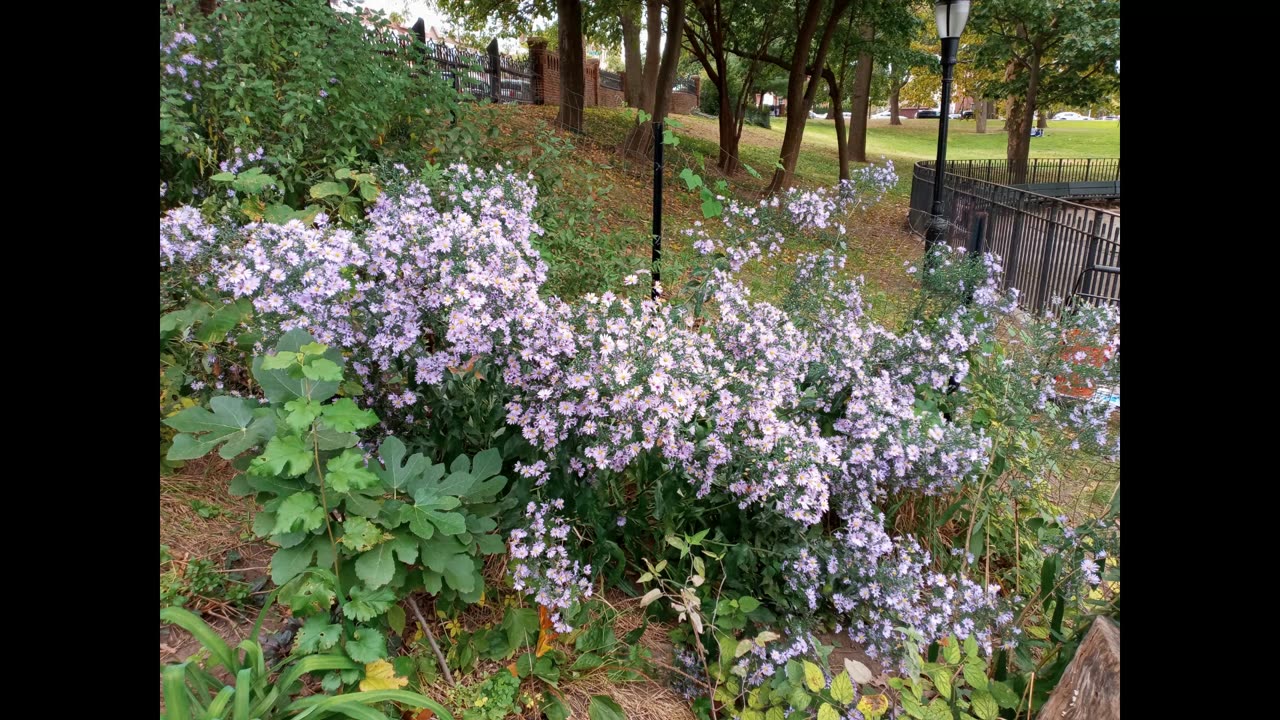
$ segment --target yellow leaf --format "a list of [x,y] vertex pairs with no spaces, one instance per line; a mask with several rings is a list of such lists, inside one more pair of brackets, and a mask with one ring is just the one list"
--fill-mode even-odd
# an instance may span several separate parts
[[839,720],[839,713],[833,706],[824,703],[819,709],[817,715],[818,720]]
[[805,683],[811,692],[817,693],[824,689],[826,685],[825,677],[820,667],[813,663],[805,660],[803,664]]
[[365,666],[365,677],[359,684],[360,691],[391,690],[402,688],[408,684],[408,679],[396,675],[393,665],[382,658]]
[[886,696],[882,694],[865,695],[858,701],[857,710],[869,718],[877,718],[885,712],[888,708],[888,700]]

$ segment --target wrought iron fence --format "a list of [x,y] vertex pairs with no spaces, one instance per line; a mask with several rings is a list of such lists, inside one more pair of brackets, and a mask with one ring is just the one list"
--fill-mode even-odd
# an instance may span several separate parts
[[697,87],[695,77],[689,77],[677,79],[673,85],[672,90],[674,92],[681,92],[693,94],[697,92]]
[[600,77],[600,83],[602,87],[619,91],[623,91],[622,78],[621,74],[604,70],[601,70],[599,75]]
[[[943,194],[944,217],[949,221],[945,241],[952,246],[979,249],[1001,256],[1005,270],[1003,289],[1017,289],[1022,308],[1040,314],[1052,306],[1054,299],[1120,304],[1120,213],[1088,206],[1027,189],[1042,183],[1114,183],[1118,199],[1119,159],[1038,159],[1018,168],[1004,161],[948,161]],[[914,232],[923,235],[930,222],[935,169],[932,161],[921,161],[914,166],[909,223]]]

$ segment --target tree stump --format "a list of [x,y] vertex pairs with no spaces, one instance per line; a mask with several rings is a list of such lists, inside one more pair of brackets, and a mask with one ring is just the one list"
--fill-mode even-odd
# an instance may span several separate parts
[[1060,682],[1038,714],[1038,720],[1120,720],[1120,640],[1118,627],[1106,617],[1097,617]]

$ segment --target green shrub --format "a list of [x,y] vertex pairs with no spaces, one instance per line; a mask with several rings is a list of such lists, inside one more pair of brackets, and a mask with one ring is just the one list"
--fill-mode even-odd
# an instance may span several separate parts
[[283,3],[272,0],[223,1],[210,17],[203,16],[193,0],[161,5],[160,108],[162,206],[186,202],[216,191],[205,182],[216,173],[235,173],[259,163],[270,174],[287,204],[299,207],[313,184],[324,180],[330,168],[365,166],[406,152],[417,154],[439,141],[456,114],[457,94],[437,73],[415,74],[408,64],[410,49],[394,40],[383,17],[363,11],[339,12],[320,2]]

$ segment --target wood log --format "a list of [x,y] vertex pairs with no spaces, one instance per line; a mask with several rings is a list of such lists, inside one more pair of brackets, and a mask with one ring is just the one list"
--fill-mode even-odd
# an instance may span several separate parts
[[1120,629],[1107,617],[1097,617],[1059,683],[1038,715],[1038,720],[1120,720]]

